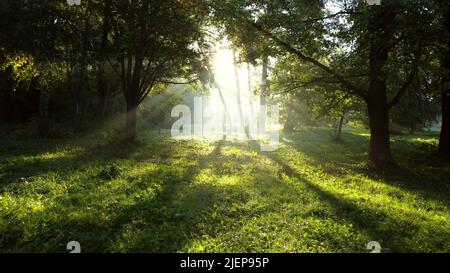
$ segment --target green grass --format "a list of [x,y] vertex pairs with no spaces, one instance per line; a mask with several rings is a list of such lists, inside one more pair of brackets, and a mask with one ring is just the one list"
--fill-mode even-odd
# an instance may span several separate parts
[[397,172],[381,173],[373,170],[367,162],[368,132],[346,131],[343,136],[345,143],[333,143],[328,130],[314,129],[284,137],[279,150],[269,153],[259,152],[258,144],[253,142],[229,142],[175,141],[165,136],[143,134],[140,145],[100,144],[93,139],[65,140],[0,140],[0,252],[65,252],[66,243],[73,240],[80,241],[83,252],[124,252],[128,251],[163,252],[367,252],[366,246],[369,241],[378,241],[386,252],[450,252],[450,164],[433,159],[432,154],[437,144],[437,136],[422,135],[393,138],[393,150],[401,166]]

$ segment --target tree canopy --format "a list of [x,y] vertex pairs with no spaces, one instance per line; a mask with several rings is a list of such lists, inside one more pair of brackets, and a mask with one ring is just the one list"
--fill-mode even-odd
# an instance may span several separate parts
[[125,102],[126,124],[123,137],[129,141],[136,140],[136,125],[137,109],[148,95],[166,89],[172,84],[196,84],[200,86],[208,81],[214,82],[210,67],[213,45],[221,37],[227,37],[236,52],[235,61],[262,67],[262,83],[259,92],[263,101],[269,96],[283,103],[290,102],[283,115],[292,130],[301,119],[298,108],[291,102],[292,97],[307,107],[308,116],[329,121],[342,118],[343,113],[351,112],[371,129],[370,159],[379,166],[395,164],[390,147],[390,124],[394,123],[413,131],[434,123],[442,116],[441,152],[448,155],[448,97],[446,89],[449,41],[448,28],[448,13],[444,1],[432,0],[409,1],[405,0],[382,1],[381,5],[368,5],[367,1],[351,0],[294,1],[282,0],[263,1],[229,0],[220,1],[174,0],[105,1],[91,0],[81,1],[81,5],[69,5],[64,0],[49,0],[38,2],[4,0],[0,8],[0,22],[4,30],[0,35],[0,55],[4,104],[2,114],[5,120],[11,119],[13,110],[8,108],[16,90],[34,94],[29,111],[39,111],[41,135],[49,135],[48,117],[57,99],[58,109],[73,109],[62,116],[71,116],[76,131],[87,120],[104,118],[111,106],[121,98]]

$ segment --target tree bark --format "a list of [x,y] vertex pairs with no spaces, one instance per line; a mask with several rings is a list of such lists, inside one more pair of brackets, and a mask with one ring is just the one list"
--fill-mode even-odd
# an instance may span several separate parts
[[345,115],[347,113],[343,112],[341,118],[340,118],[336,134],[335,140],[340,142],[341,141],[342,141],[341,137],[343,124],[344,123]]
[[126,127],[126,141],[130,143],[131,143],[135,142],[136,138],[137,133],[136,135],[137,130],[136,126],[137,116],[137,103],[127,103]]
[[370,42],[369,71],[369,88],[368,92],[367,103],[371,133],[370,144],[369,158],[377,167],[386,167],[395,165],[395,161],[392,155],[390,144],[389,121],[389,106],[387,100],[387,85],[385,72],[383,71],[388,59],[392,35],[390,28],[396,15],[394,10],[385,10],[387,11],[379,14],[374,14],[370,21],[369,31],[374,39]]
[[[447,47],[442,56],[442,88],[441,92],[442,108],[442,126],[441,130],[439,146],[438,151],[440,155],[450,158],[450,42],[447,38]],[[444,26],[447,31],[447,35],[450,35],[450,8],[446,7],[444,9]]]
[[[368,99],[367,104],[368,107],[369,121],[371,132],[370,145],[369,158],[375,165],[382,166],[391,165],[395,164],[394,158],[393,158],[390,145],[389,120],[389,108],[387,103],[386,82],[384,78],[380,78],[380,73],[374,73],[370,82]],[[373,55],[378,55],[378,59],[372,59],[373,66],[379,66],[383,59],[383,56],[378,54]],[[387,51],[385,55],[387,59]]]
[[[143,58],[142,51],[138,50],[134,58],[134,69],[129,68],[128,72],[130,76],[131,81],[127,87],[124,91],[125,96],[127,105],[126,132],[126,142],[132,143],[136,141],[137,131],[136,127],[137,113],[137,108],[144,98],[140,93],[140,84],[141,74],[143,63]],[[129,57],[128,64],[129,67],[132,67],[132,62],[133,58]]]
[[390,144],[389,124],[388,111],[387,106],[385,101],[381,101],[378,97],[382,97],[378,94],[374,94],[376,97],[369,101],[368,105],[369,117],[369,122],[371,130],[370,146],[369,159],[378,166],[383,166],[396,164],[392,154]]

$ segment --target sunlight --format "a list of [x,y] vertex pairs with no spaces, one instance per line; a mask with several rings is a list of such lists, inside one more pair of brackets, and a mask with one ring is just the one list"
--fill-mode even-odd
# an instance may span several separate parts
[[[214,138],[220,138],[225,135],[227,138],[240,139],[247,139],[244,127],[249,126],[249,121],[255,122],[259,104],[259,98],[253,94],[255,87],[260,83],[254,79],[259,79],[256,68],[245,63],[235,65],[234,58],[234,53],[228,41],[223,41],[215,46],[216,51],[213,63],[213,68],[216,82],[214,86],[210,91],[210,95],[204,103],[205,116],[207,116],[207,125],[204,129],[204,137],[209,139]],[[241,104],[242,114],[242,118],[239,106],[239,99]],[[228,124],[225,127],[224,123]],[[231,125],[229,124],[231,119]]]

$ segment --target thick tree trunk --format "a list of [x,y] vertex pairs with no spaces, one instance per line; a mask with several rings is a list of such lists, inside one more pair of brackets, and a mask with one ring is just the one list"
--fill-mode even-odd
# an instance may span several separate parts
[[131,143],[135,142],[137,133],[136,123],[137,119],[137,104],[135,103],[127,103],[126,127],[126,141],[130,143]]
[[390,144],[388,109],[386,102],[374,99],[368,103],[369,120],[371,131],[370,146],[369,159],[378,166],[384,166],[396,164],[392,155]]
[[377,167],[386,167],[395,165],[395,161],[392,155],[390,144],[389,121],[389,109],[387,99],[387,86],[384,68],[387,62],[391,43],[392,34],[390,29],[396,14],[395,11],[387,9],[384,13],[373,15],[370,21],[369,31],[374,37],[370,45],[369,68],[369,86],[367,102],[369,118],[371,132],[369,158]]
[[[367,104],[368,107],[369,121],[371,132],[370,144],[369,159],[378,166],[382,167],[395,164],[394,158],[393,158],[390,145],[389,120],[389,114],[388,116],[389,108],[387,102],[387,96],[386,92],[387,86],[383,75],[380,72],[372,74],[369,89],[369,94]],[[374,54],[370,65],[374,67],[373,73],[377,71],[376,67],[382,67],[383,60],[387,57],[387,52],[379,54]]]
[[[124,74],[124,78],[122,79],[124,88],[123,89],[124,95],[126,100],[127,108],[126,118],[125,139],[126,142],[132,143],[136,141],[137,131],[136,125],[137,117],[137,109],[138,105],[142,102],[145,97],[141,93],[140,85],[140,81],[142,76],[141,74],[143,63],[142,46],[136,53],[134,59],[130,53],[128,56],[128,71]],[[127,86],[126,74],[131,80]],[[133,65],[133,59],[135,60]]]
[[[442,103],[442,125],[439,146],[438,150],[439,154],[450,158],[450,41],[448,41],[447,49],[444,53],[442,59],[442,74],[443,72],[442,81],[442,93],[441,97]],[[445,7],[444,16],[444,23],[447,30],[447,34],[450,34],[450,8]]]

